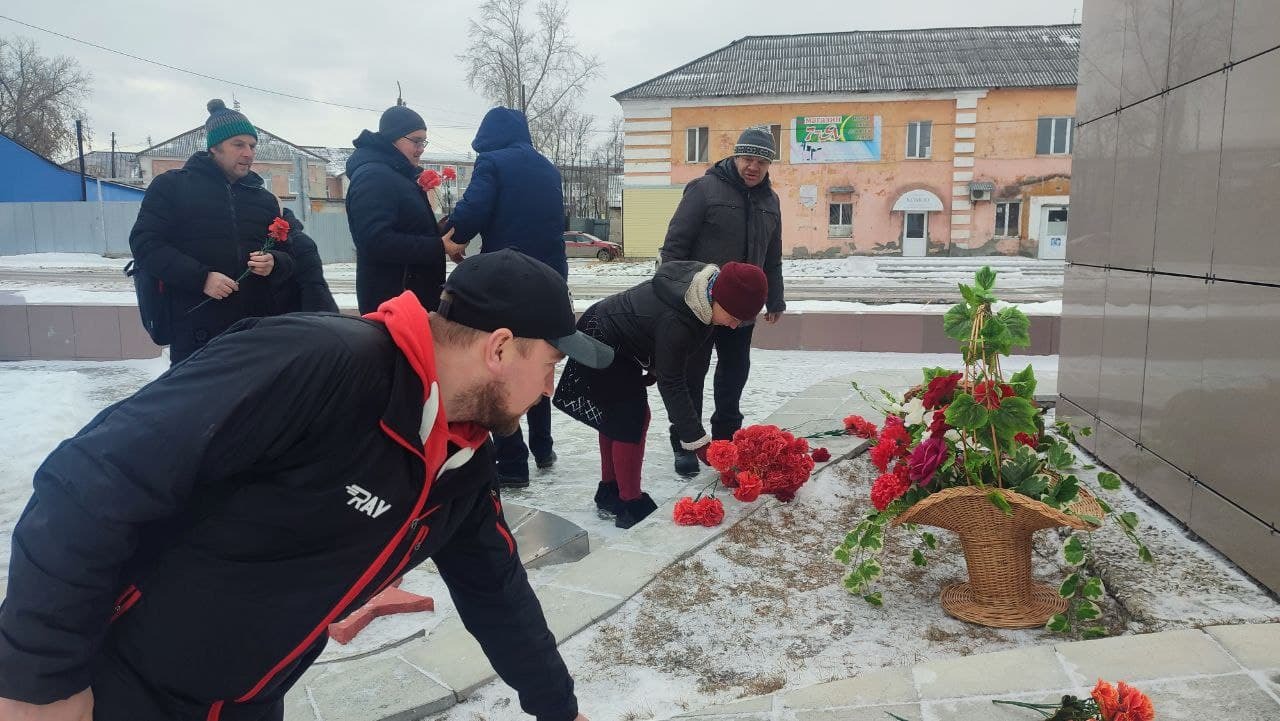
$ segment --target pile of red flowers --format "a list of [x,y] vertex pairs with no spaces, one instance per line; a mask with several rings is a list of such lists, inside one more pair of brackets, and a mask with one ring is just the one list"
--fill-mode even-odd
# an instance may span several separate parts
[[724,510],[722,502],[716,498],[708,496],[695,500],[689,497],[684,497],[678,500],[674,507],[673,517],[676,524],[689,526],[698,525],[712,527],[720,524],[724,517]]
[[797,490],[808,480],[815,463],[811,456],[808,441],[771,425],[754,425],[738,430],[731,441],[713,441],[708,450],[708,461],[721,475],[721,481],[727,487],[734,488],[735,497],[745,502],[754,501],[760,494],[771,494],[785,502],[792,501]]
[[1036,710],[1046,719],[1068,721],[1154,721],[1155,713],[1151,700],[1139,690],[1121,681],[1115,686],[1100,679],[1091,692],[1089,698],[1078,698],[1067,694],[1058,704],[1044,704],[994,699],[993,704],[1011,706]]

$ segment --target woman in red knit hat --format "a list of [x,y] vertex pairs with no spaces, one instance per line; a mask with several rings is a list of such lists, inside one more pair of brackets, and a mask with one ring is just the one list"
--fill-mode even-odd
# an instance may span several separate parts
[[578,329],[616,349],[613,364],[597,371],[570,360],[562,375],[553,400],[555,407],[599,431],[602,475],[595,497],[596,507],[616,515],[615,526],[628,529],[657,509],[654,501],[640,489],[645,438],[650,420],[646,386],[656,382],[670,420],[677,429],[682,447],[695,452],[704,460],[711,437],[705,430],[686,382],[686,361],[705,343],[715,325],[733,328],[756,317],[765,303],[768,285],[763,271],[753,264],[730,262],[721,267],[693,261],[672,261],[661,264],[654,278],[590,306],[579,321]]

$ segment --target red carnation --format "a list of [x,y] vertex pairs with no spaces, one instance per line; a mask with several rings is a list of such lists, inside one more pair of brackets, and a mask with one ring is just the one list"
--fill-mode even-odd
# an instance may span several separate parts
[[882,472],[887,471],[890,463],[897,454],[897,449],[896,445],[892,443],[881,442],[872,448],[870,455],[871,460],[874,466]]
[[811,454],[812,459],[816,462],[825,462],[830,460],[831,456],[827,448],[823,447],[814,448]]
[[878,430],[874,424],[857,415],[850,415],[844,419],[845,430],[848,435],[852,435],[866,439],[870,439],[876,437]]
[[457,172],[453,166],[445,166],[442,172],[443,178],[451,181],[457,179]]
[[432,190],[440,185],[442,181],[440,174],[434,170],[429,169],[424,171],[418,176],[417,181],[420,187],[424,191],[428,191]]
[[708,527],[712,527],[720,524],[723,520],[725,514],[722,502],[718,499],[713,497],[706,497],[697,502],[701,525]]
[[276,243],[287,243],[290,224],[279,216],[272,221],[268,227],[268,235],[271,240]]
[[733,442],[725,440],[715,440],[710,443],[707,450],[707,458],[710,465],[717,470],[722,472],[731,470],[738,463],[738,450]]
[[911,442],[911,434],[906,428],[902,419],[897,416],[887,416],[881,429],[879,438],[881,443],[889,442],[905,446]]
[[1037,439],[1032,435],[1025,433],[1019,433],[1014,436],[1014,440],[1027,446],[1032,449],[1036,449],[1038,445]]
[[738,487],[733,491],[734,497],[743,502],[752,502],[756,500],[763,490],[763,482],[756,474],[749,472],[741,472],[737,474]]
[[946,376],[939,376],[930,381],[923,399],[923,404],[926,409],[932,409],[949,402],[962,376],[962,373],[953,373]]
[[948,430],[952,428],[945,420],[945,414],[947,406],[943,406],[935,411],[929,427],[929,431],[932,437],[941,437]]
[[882,511],[892,502],[904,494],[910,486],[910,482],[897,473],[884,473],[876,479],[872,486],[871,497],[873,505],[877,510]]
[[1148,697],[1137,689],[1122,681],[1117,684],[1117,691],[1118,701],[1115,714],[1110,721],[1153,721],[1155,714],[1152,703]]

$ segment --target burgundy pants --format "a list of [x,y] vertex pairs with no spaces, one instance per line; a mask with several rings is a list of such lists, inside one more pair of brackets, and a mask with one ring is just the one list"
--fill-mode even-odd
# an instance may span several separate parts
[[624,501],[635,500],[641,496],[641,474],[644,452],[645,440],[651,415],[646,407],[643,429],[638,443],[630,443],[612,439],[600,432],[599,441],[601,460],[601,477],[603,482],[616,481],[619,489],[619,497]]

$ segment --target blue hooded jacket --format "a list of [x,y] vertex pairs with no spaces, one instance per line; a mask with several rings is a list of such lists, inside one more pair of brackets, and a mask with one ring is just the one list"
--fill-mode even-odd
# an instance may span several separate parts
[[543,156],[533,148],[526,118],[522,112],[498,106],[490,110],[483,119],[471,147],[478,153],[473,176],[464,195],[449,216],[449,222],[455,229],[453,242],[466,243],[478,234],[482,236],[482,253],[512,248],[541,261],[566,277],[568,270],[563,238],[564,214],[561,178],[558,170]]

